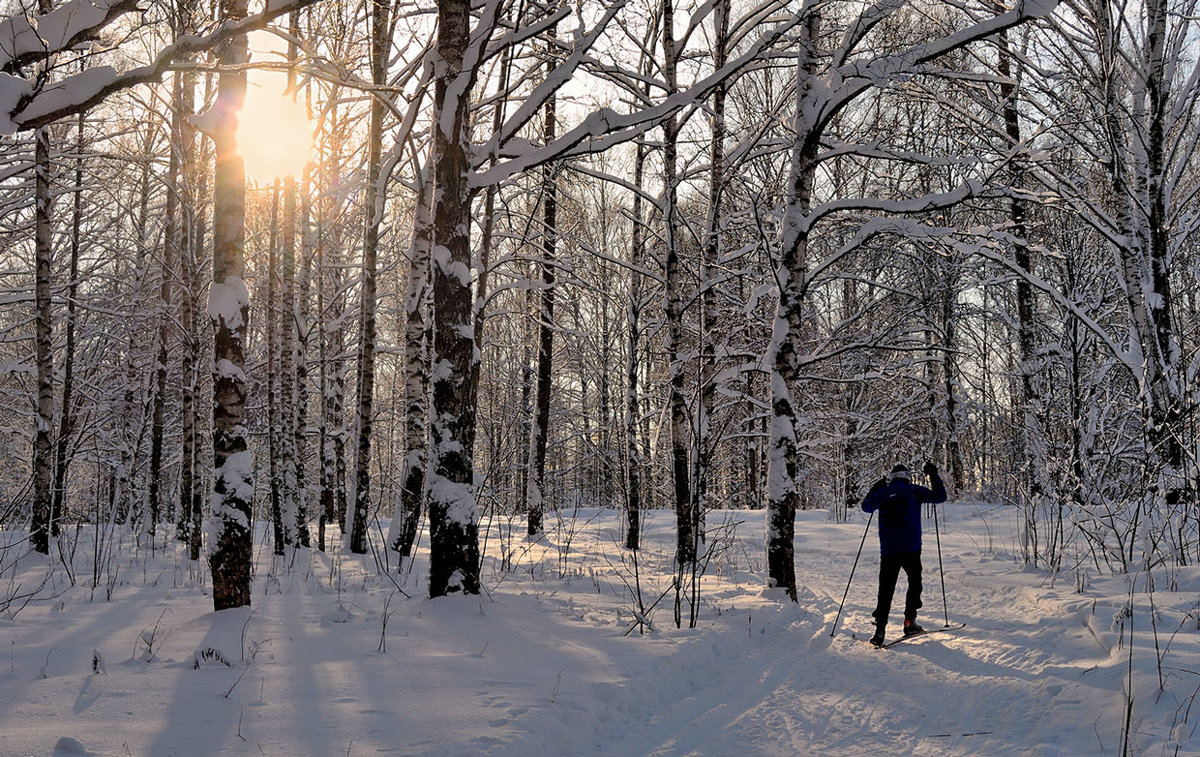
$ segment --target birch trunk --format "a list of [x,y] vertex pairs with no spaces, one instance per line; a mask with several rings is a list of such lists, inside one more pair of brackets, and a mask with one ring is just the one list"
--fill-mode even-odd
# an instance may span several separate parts
[[816,171],[820,136],[819,125],[814,122],[810,98],[816,61],[816,45],[820,24],[820,15],[810,10],[800,33],[797,70],[796,138],[789,181],[789,200],[785,213],[783,238],[776,273],[779,300],[766,362],[770,369],[771,417],[768,457],[768,481],[767,544],[769,581],[772,586],[784,589],[790,599],[798,601],[794,561],[795,514],[799,503],[799,452],[797,418],[792,393],[799,381],[800,361],[797,346],[803,327],[803,306],[806,287],[806,262],[809,237],[809,217]]
[[433,397],[429,502],[430,540],[430,595],[435,597],[454,592],[479,593],[479,556],[473,450],[476,409],[476,386],[471,380],[478,355],[474,332],[470,244],[471,195],[468,183],[469,160],[467,156],[469,99],[476,73],[473,67],[464,68],[464,56],[470,33],[470,3],[466,0],[439,0],[436,51],[440,73],[435,84],[434,134],[436,195],[434,206],[435,245],[432,256],[434,328],[433,363]]
[[158,327],[156,337],[151,418],[151,441],[148,490],[149,508],[148,532],[153,552],[156,541],[157,525],[162,517],[163,462],[166,413],[166,395],[168,387],[168,345],[177,316],[172,307],[173,280],[177,277],[177,265],[181,258],[180,209],[178,187],[181,179],[182,159],[180,154],[178,113],[182,94],[182,72],[175,72],[172,83],[172,118],[168,141],[169,155],[168,159],[163,246],[160,267]]
[[[245,181],[243,162],[236,152],[235,133],[238,113],[245,98],[247,49],[245,36],[232,38],[220,57],[222,68],[218,81],[212,138],[216,149],[213,240],[213,279],[209,299],[209,312],[214,324],[213,425],[214,489],[211,504],[215,531],[210,559],[215,610],[251,605],[250,586],[252,551],[253,464],[245,435],[244,417],[247,386],[245,351],[246,329],[249,312],[249,298],[244,279],[244,215]],[[229,21],[246,16],[246,0],[227,0],[221,17]]]
[[641,331],[642,288],[643,284],[639,270],[645,263],[645,249],[641,190],[643,185],[646,149],[640,140],[636,147],[634,171],[635,190],[631,213],[632,219],[630,259],[630,300],[628,312],[629,329],[626,374],[625,429],[627,462],[627,529],[625,543],[627,549],[636,550],[640,547],[642,492],[641,470],[643,459],[638,445],[639,397],[638,385],[639,371],[639,346]]
[[34,481],[34,497],[31,528],[31,540],[34,551],[49,555],[49,543],[54,462],[51,434],[53,421],[54,375],[52,344],[52,264],[53,256],[51,211],[52,213],[50,142],[49,127],[43,127],[35,131],[35,155],[34,162],[35,184],[35,354],[37,370],[37,404],[33,457]]
[[[196,200],[207,193],[207,172],[199,169],[206,161],[206,150],[201,151],[198,159],[194,130],[185,118],[182,131],[184,143],[185,170],[189,183],[185,185],[185,207],[188,211],[187,274],[188,287],[184,299],[186,309],[182,319],[187,331],[183,395],[184,473],[187,483],[181,486],[181,501],[185,516],[190,521],[187,531],[190,561],[200,561],[203,534],[203,506],[200,428],[199,417],[195,405],[201,374],[201,347],[198,301],[201,288],[201,264],[207,231],[204,207]],[[184,114],[190,114],[194,109],[194,88],[189,82],[184,89]],[[211,85],[210,77],[206,83],[206,91]]]
[[272,186],[269,243],[268,243],[266,333],[267,355],[267,432],[270,486],[269,497],[273,536],[273,553],[277,556],[283,556],[288,541],[283,502],[283,458],[282,439],[284,433],[280,426],[281,409],[280,374],[280,322],[278,262],[279,201],[280,189],[278,179]]
[[417,203],[405,296],[404,430],[405,452],[403,463],[401,496],[389,541],[402,557],[410,557],[415,542],[425,495],[426,472],[429,461],[427,419],[429,408],[429,336],[428,307],[430,255],[433,242],[432,206],[434,191],[431,176],[423,177]]
[[[1166,0],[1149,0],[1144,6],[1144,41],[1134,57],[1119,48],[1124,17],[1115,17],[1107,1],[1095,2],[1097,42],[1100,49],[1106,133],[1112,158],[1106,162],[1118,206],[1117,215],[1123,240],[1116,251],[1124,285],[1126,302],[1143,358],[1130,364],[1142,394],[1148,479],[1154,488],[1164,491],[1168,501],[1176,505],[1184,497],[1182,423],[1183,395],[1179,344],[1172,313],[1174,296],[1169,275],[1172,253],[1168,209],[1171,178],[1167,166],[1167,126],[1172,117],[1165,51],[1168,34],[1168,10]],[[1124,92],[1125,68],[1130,57],[1140,64],[1136,76],[1130,76],[1132,93]],[[1127,133],[1124,119],[1128,119],[1133,133]]]
[[[1036,319],[1033,287],[1026,277],[1018,277],[1016,284],[1018,368],[1021,402],[1020,464],[1021,468],[1020,496],[1026,500],[1026,520],[1036,519],[1047,503],[1049,480],[1046,468],[1048,450],[1041,423],[1040,409],[1042,400],[1037,378],[1040,371],[1036,343]],[[1008,33],[1004,31],[997,36],[998,64],[1005,134],[1012,146],[1020,145],[1023,138],[1019,116],[1018,97]],[[1030,251],[1027,241],[1026,207],[1024,201],[1015,198],[1009,202],[1009,222],[1013,239],[1013,260],[1019,269],[1029,275],[1033,273]],[[1023,538],[1027,554],[1036,565],[1038,549],[1031,543],[1036,524],[1026,522]],[[1018,163],[1012,170],[1010,180],[1012,186],[1019,189],[1024,185],[1024,171]]]
[[[376,273],[379,236],[385,201],[380,173],[384,106],[378,95],[372,98],[368,134],[368,160],[365,204],[367,216],[364,234],[361,289],[362,293],[360,339],[358,397],[358,449],[353,514],[350,537],[350,551],[359,555],[367,552],[367,520],[370,509],[373,402],[375,374],[377,291]],[[390,42],[387,37],[391,0],[372,0],[372,81],[377,88],[385,85]]]
[[295,295],[296,275],[295,254],[296,244],[295,223],[298,201],[297,183],[293,176],[284,177],[282,190],[281,243],[281,263],[279,293],[280,336],[279,341],[279,385],[280,403],[279,426],[282,475],[281,505],[286,543],[293,547],[301,541],[298,527],[302,524],[298,500],[300,463],[296,443],[297,413],[296,314],[296,299]]
[[[319,496],[318,547],[322,552],[327,549],[326,527],[337,522],[344,532],[344,491],[337,483],[345,478],[339,476],[339,462],[341,410],[341,395],[344,384],[339,366],[335,364],[332,356],[342,354],[337,342],[344,332],[335,323],[340,307],[338,268],[329,259],[326,230],[334,211],[327,191],[333,183],[333,172],[340,163],[340,142],[334,140],[330,152],[321,163],[319,198],[316,214],[315,249],[317,276],[316,307],[321,317],[317,332],[318,348],[318,380],[321,396],[318,420],[319,468]],[[337,107],[330,107],[327,132],[337,134],[339,121]]]
[[[727,87],[723,82],[714,91],[712,101],[710,147],[710,169],[708,193],[708,222],[701,266],[700,299],[700,332],[699,401],[696,414],[694,462],[694,492],[693,515],[698,541],[704,541],[703,520],[708,508],[708,493],[712,471],[712,459],[716,443],[711,434],[711,420],[716,394],[716,353],[714,341],[718,332],[714,292],[722,244],[722,199],[724,191],[726,164],[724,140],[726,135],[725,110]],[[714,67],[720,70],[727,62],[728,21],[730,9],[729,0],[719,0],[714,9],[715,36]]]
[[74,433],[74,375],[76,344],[77,297],[82,236],[83,200],[83,153],[86,146],[85,133],[85,117],[81,112],[77,121],[77,131],[74,194],[70,251],[69,276],[67,291],[64,355],[63,364],[63,386],[60,407],[58,435],[56,445],[53,492],[50,514],[50,535],[55,537],[59,535],[66,499],[66,490],[71,451],[71,438]]
[[[541,287],[539,294],[538,343],[534,408],[529,442],[530,446],[531,474],[528,479],[526,496],[527,516],[527,534],[534,537],[543,531],[545,475],[553,364],[553,334],[555,295],[555,275],[557,238],[557,191],[555,163],[546,163],[541,169],[543,223],[542,234]],[[555,138],[556,98],[552,95],[545,104],[543,131],[544,144],[550,144]],[[547,44],[547,76],[552,74],[554,67],[553,53]]]
[[[681,355],[683,335],[683,304],[685,290],[676,234],[678,225],[678,182],[677,155],[680,126],[677,115],[672,115],[663,122],[663,154],[665,269],[665,306],[667,325],[664,347],[669,368],[669,422],[673,481],[674,506],[676,515],[676,568],[685,574],[696,559],[696,515],[690,489],[689,441],[690,421],[685,394],[685,365]],[[663,71],[668,97],[677,91],[677,54],[674,33],[672,0],[663,0]]]

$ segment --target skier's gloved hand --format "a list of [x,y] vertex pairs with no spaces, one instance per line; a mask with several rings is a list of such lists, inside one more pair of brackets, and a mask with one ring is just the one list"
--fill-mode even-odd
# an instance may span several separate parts
[[888,482],[887,477],[882,477],[871,486],[870,492],[874,492],[883,488],[887,486]]
[[922,472],[928,477],[932,478],[938,476],[938,470],[935,464],[931,461],[926,461],[922,468]]

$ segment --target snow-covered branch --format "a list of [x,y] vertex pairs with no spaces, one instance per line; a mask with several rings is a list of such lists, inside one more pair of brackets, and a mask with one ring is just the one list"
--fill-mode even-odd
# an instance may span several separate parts
[[[150,64],[121,72],[110,66],[100,66],[38,86],[31,80],[10,74],[0,74],[0,135],[34,129],[70,115],[86,110],[116,92],[141,84],[159,80],[175,59],[183,55],[209,49],[233,37],[262,28],[281,15],[312,4],[317,0],[282,0],[270,3],[265,10],[241,20],[225,22],[209,33],[202,35],[185,35],[161,49]],[[113,13],[87,27],[87,33],[94,33],[121,13]],[[77,0],[74,4],[87,4],[87,0]]]
[[32,16],[16,15],[0,20],[0,71],[15,75],[24,66],[38,61],[97,37],[100,30],[122,15],[140,10],[136,0],[73,0],[48,13]]
[[[513,144],[502,154],[509,159],[485,170],[476,172],[469,178],[473,187],[481,187],[500,182],[549,161],[605,151],[614,146],[634,139],[680,111],[698,104],[720,85],[742,72],[745,67],[761,56],[801,23],[801,16],[792,16],[771,28],[741,54],[709,75],[698,80],[690,87],[666,98],[656,106],[637,109],[633,113],[623,114],[609,108],[600,108],[587,115],[580,124],[547,145]],[[552,88],[560,87],[563,82],[555,81]],[[487,154],[489,150],[483,149],[478,154]],[[508,122],[513,123],[518,120],[515,116]]]

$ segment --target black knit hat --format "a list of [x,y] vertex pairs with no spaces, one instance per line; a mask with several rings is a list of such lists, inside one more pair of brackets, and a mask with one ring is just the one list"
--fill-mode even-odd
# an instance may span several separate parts
[[911,473],[908,467],[899,463],[893,467],[891,472],[889,475],[889,481],[893,481],[897,479],[903,479],[907,481],[911,481]]

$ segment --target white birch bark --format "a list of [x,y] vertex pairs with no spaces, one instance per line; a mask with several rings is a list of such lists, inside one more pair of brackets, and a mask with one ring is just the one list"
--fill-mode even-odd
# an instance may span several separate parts
[[[235,133],[238,113],[245,98],[246,76],[243,66],[249,59],[245,37],[235,37],[221,53],[220,62],[226,67],[220,72],[212,116],[216,163],[214,191],[213,276],[208,309],[214,325],[214,405],[213,428],[214,484],[211,502],[212,530],[210,564],[212,573],[214,610],[251,605],[250,587],[252,550],[253,463],[247,444],[244,418],[247,387],[245,343],[250,300],[244,279],[244,219],[245,179],[243,162],[236,152]],[[229,0],[222,9],[223,19],[239,19],[246,15],[246,0]]]

